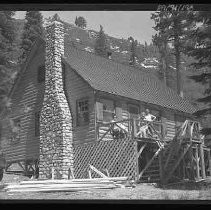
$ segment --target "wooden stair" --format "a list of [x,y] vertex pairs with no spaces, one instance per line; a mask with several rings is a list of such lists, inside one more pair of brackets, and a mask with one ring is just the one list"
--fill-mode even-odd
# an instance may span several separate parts
[[[186,157],[192,159],[192,149],[194,142],[201,143],[198,126],[198,122],[186,120],[175,135],[172,141],[166,142],[163,147],[160,147],[159,151],[156,152],[158,155],[151,159],[139,175],[140,181],[143,182],[161,182],[162,184],[166,184],[173,181],[173,182],[177,179],[182,180],[183,176],[179,168],[181,165],[182,160]],[[195,171],[192,171],[192,177]],[[191,180],[195,178],[190,177]]]
[[159,161],[158,157],[156,157],[153,162],[147,169],[143,174],[140,180],[141,182],[145,182],[154,183],[160,182],[160,174],[159,165]]

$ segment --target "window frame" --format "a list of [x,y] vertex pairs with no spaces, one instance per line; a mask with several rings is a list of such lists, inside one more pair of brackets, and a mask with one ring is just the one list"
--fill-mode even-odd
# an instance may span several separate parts
[[[81,98],[77,100],[76,101],[76,125],[77,127],[86,126],[90,123],[90,101],[88,97],[83,97],[85,98]],[[88,120],[86,121],[83,120],[83,122],[82,124],[79,120],[79,115],[81,112],[79,114],[79,103],[82,102],[83,102],[86,101],[88,102],[88,109],[89,110],[85,111],[82,112],[85,113],[87,112],[88,114]],[[84,117],[82,118],[84,119]]]

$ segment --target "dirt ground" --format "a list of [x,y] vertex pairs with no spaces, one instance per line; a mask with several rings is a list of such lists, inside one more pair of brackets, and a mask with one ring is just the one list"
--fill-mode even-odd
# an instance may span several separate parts
[[22,176],[12,175],[6,174],[0,184],[0,200],[11,200],[15,199],[20,200],[66,200],[104,200],[106,203],[106,200],[208,200],[207,202],[211,201],[211,181],[207,185],[203,184],[197,185],[192,183],[186,186],[177,184],[177,185],[170,186],[165,188],[166,189],[160,188],[155,184],[146,184],[144,183],[138,184],[133,188],[123,188],[94,190],[74,192],[43,192],[37,193],[31,192],[23,193],[17,192],[11,193],[4,191],[4,185],[8,183],[18,183],[19,181],[28,180],[29,178]]

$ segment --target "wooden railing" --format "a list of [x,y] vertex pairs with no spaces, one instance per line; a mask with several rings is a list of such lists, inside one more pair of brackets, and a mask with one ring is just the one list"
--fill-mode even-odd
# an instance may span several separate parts
[[[119,121],[113,122],[98,122],[97,125],[97,129],[98,139],[99,141],[104,139],[107,135],[109,135],[113,138],[124,138],[128,137],[137,138],[148,138],[156,140],[160,142],[163,142],[164,136],[162,130],[163,123],[162,123],[158,121],[150,122],[142,120],[142,121],[132,118],[134,119],[127,119]],[[147,127],[146,132],[146,136],[137,135],[141,132],[139,132],[140,127],[146,125]],[[104,128],[104,132],[101,136],[100,134],[102,134],[100,132],[103,127]],[[115,134],[115,127],[117,131],[118,130],[119,130],[119,135],[118,137],[117,132]],[[141,126],[138,124],[141,123]]]

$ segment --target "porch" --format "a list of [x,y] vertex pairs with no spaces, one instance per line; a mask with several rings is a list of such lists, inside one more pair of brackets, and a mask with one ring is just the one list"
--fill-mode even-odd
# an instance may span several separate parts
[[[79,144],[74,146],[74,173],[76,178],[88,178],[88,167],[90,163],[101,171],[112,177],[117,177],[126,176],[137,181],[144,182],[160,182],[164,184],[184,179],[197,180],[206,178],[207,176],[211,176],[211,166],[210,149],[206,147],[199,133],[199,123],[194,121],[186,120],[177,131],[175,137],[170,141],[165,139],[166,132],[165,129],[165,125],[161,122],[153,122],[147,125],[150,131],[146,132],[147,136],[143,137],[139,137],[138,120],[136,119],[126,119],[121,121],[105,123],[101,122],[98,122],[97,127],[97,141],[84,144]],[[119,128],[120,135],[119,136],[114,133],[114,128]],[[94,173],[93,177],[98,177],[98,175]]]

